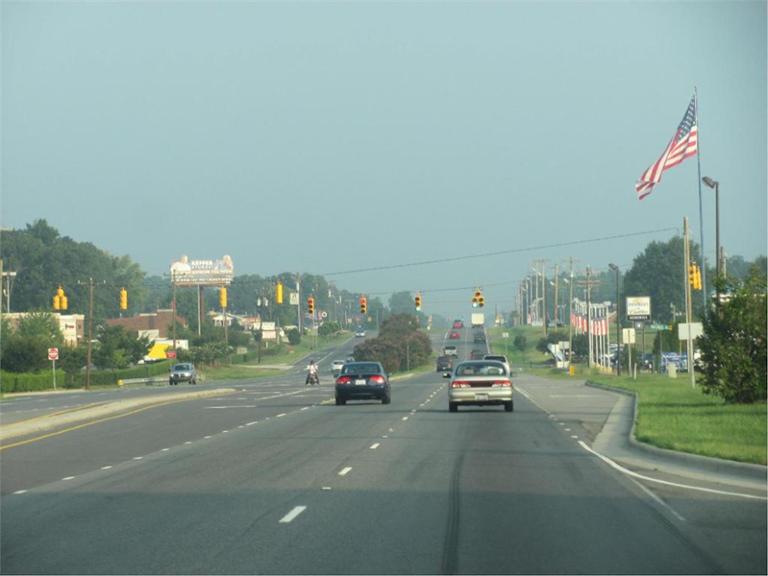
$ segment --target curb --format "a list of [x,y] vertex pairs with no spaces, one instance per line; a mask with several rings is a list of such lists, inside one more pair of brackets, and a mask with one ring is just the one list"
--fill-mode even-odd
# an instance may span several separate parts
[[675,463],[679,465],[691,467],[710,473],[735,475],[765,482],[768,472],[768,467],[761,465],[741,462],[660,448],[637,440],[635,432],[638,418],[638,405],[636,392],[610,386],[586,380],[585,385],[590,387],[620,394],[631,398],[633,415],[631,428],[628,435],[627,440],[632,448],[649,456]]

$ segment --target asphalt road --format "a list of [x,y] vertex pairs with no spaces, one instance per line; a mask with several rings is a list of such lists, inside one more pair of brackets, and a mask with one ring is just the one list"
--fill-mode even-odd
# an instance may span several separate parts
[[[446,380],[433,373],[393,383],[392,405],[356,401],[340,408],[331,404],[330,377],[320,387],[306,387],[300,372],[237,384],[238,392],[229,396],[165,405],[1,451],[0,570],[4,573],[194,574],[561,573],[766,573],[766,501],[646,485],[617,471],[579,445],[598,424],[572,426],[541,407],[535,396],[541,382],[522,376],[513,414],[496,407],[447,410]],[[462,341],[462,355],[473,346]]]

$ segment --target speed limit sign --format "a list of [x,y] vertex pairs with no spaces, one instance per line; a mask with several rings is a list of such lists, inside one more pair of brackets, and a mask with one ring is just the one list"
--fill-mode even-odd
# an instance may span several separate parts
[[55,348],[49,348],[48,351],[48,359],[52,361],[58,360],[59,358],[59,353],[58,348],[53,347]]

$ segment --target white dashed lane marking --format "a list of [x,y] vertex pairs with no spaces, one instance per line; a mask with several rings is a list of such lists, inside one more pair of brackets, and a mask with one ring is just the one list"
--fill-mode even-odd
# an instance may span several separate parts
[[380,445],[380,443],[376,443],[370,446],[371,451],[377,449]]
[[341,470],[338,474],[340,476],[345,476],[353,469],[350,467],[345,467],[345,468]]
[[280,519],[279,523],[290,523],[308,508],[305,506],[295,506],[290,512]]

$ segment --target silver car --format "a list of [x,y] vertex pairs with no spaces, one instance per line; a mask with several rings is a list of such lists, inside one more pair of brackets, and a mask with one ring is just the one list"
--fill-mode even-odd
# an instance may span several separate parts
[[343,360],[334,360],[331,365],[331,371],[333,376],[336,377],[340,374],[342,369],[346,362]]
[[490,405],[503,405],[506,412],[514,411],[513,388],[509,372],[502,362],[491,360],[475,360],[463,362],[457,365],[452,375],[447,375],[451,380],[448,390],[449,402],[449,409],[452,413],[457,411],[459,405],[473,405],[477,406]]

